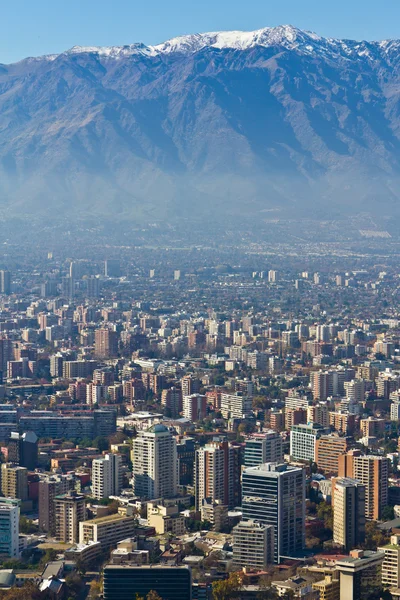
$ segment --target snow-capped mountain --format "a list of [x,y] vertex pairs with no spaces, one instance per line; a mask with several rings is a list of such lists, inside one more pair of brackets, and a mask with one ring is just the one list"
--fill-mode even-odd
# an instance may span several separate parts
[[76,206],[82,214],[120,214],[137,218],[165,218],[251,214],[258,217],[271,210],[280,215],[309,214],[320,217],[362,212],[390,217],[397,216],[399,203],[400,145],[400,41],[392,40],[377,42],[328,39],[288,25],[249,32],[218,32],[181,36],[152,47],[139,43],[118,47],[75,47],[60,54],[27,59],[11,65],[0,65],[0,218],[2,214],[41,213],[47,215],[68,213]]

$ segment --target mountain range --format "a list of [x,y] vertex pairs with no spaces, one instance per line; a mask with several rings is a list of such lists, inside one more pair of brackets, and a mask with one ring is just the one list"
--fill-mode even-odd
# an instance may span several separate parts
[[41,218],[91,217],[165,222],[182,219],[223,221],[228,218],[280,219],[307,216],[321,220],[367,214],[376,224],[400,218],[400,40],[374,42],[330,39],[286,25],[251,32],[219,32],[181,36],[156,46],[137,44],[119,47],[76,47],[57,55],[29,58],[10,65],[0,64],[0,218],[37,215]]

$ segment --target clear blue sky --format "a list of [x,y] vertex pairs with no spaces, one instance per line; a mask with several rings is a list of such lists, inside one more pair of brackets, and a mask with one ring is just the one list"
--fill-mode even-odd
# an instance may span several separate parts
[[249,30],[281,24],[290,24],[315,31],[321,35],[359,39],[400,38],[400,0],[186,0],[0,0],[0,62],[7,63],[29,56],[60,52],[76,45],[121,45],[141,41],[147,44],[155,44],[180,34],[226,29],[240,29]]

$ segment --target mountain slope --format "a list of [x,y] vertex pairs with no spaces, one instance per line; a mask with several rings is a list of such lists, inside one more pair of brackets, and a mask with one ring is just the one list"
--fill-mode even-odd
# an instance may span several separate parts
[[0,65],[0,216],[39,214],[49,216],[93,214],[146,220],[202,217],[223,219],[228,215],[253,215],[258,218],[271,211],[277,216],[310,214],[322,219],[360,212],[395,218],[399,212],[400,136],[399,101],[399,41],[361,42],[326,39],[288,26],[251,32],[222,32],[185,36],[151,47],[139,44],[118,48],[76,48],[59,55],[27,59],[13,65]]

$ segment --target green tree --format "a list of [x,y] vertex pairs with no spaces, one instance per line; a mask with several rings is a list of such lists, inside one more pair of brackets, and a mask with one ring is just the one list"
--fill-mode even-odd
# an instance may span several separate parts
[[99,436],[93,442],[95,447],[97,447],[100,452],[101,452],[105,451],[109,449],[109,443],[107,438],[103,436]]
[[395,518],[394,509],[394,507],[389,505],[388,505],[384,507],[382,511],[382,519],[385,521],[389,521]]

